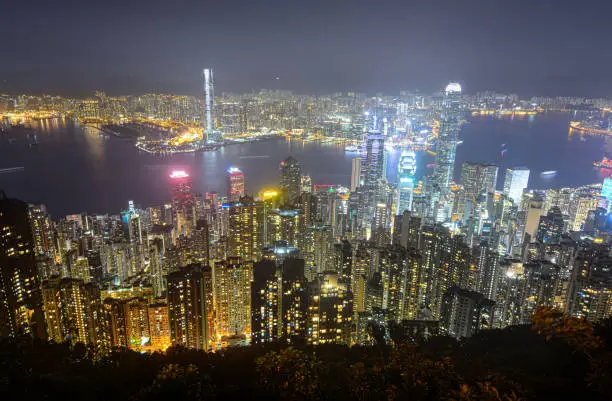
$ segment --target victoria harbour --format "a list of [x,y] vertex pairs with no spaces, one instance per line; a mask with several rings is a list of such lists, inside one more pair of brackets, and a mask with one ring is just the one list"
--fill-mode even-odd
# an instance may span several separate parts
[[[0,136],[0,169],[24,168],[0,174],[0,187],[20,198],[33,202],[45,201],[52,213],[60,215],[86,210],[103,213],[121,209],[129,198],[142,205],[162,204],[168,195],[168,173],[178,167],[192,174],[195,189],[202,192],[223,191],[225,187],[224,172],[230,166],[237,166],[245,171],[246,192],[254,193],[265,187],[274,187],[277,183],[279,161],[292,154],[311,176],[314,184],[348,185],[350,180],[350,162],[358,153],[344,152],[344,145],[290,140],[280,137],[262,141],[231,145],[212,152],[188,153],[161,157],[138,151],[130,139],[101,135],[99,130],[61,119],[30,121],[26,128],[12,130]],[[516,118],[490,116],[473,118],[462,127],[460,136],[463,143],[458,146],[455,180],[459,180],[460,166],[463,161],[493,162],[499,165],[502,172],[505,167],[526,166],[534,172],[529,183],[529,188],[547,189],[601,182],[604,173],[594,168],[592,162],[612,151],[612,141],[609,137],[568,135],[568,113],[549,113],[535,116]],[[428,173],[427,164],[435,158],[420,151],[417,158],[417,179]],[[390,179],[394,179],[397,150],[388,150],[387,155],[387,171]],[[540,177],[539,172],[551,170],[559,172],[554,178]],[[502,156],[502,146],[507,150]],[[30,147],[32,141],[38,144]]]

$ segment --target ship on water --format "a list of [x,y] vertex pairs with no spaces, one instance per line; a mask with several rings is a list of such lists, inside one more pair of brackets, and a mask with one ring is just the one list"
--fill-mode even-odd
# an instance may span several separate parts
[[597,161],[593,163],[594,167],[600,168],[608,170],[612,170],[612,160],[607,158],[608,157],[604,157],[601,161]]

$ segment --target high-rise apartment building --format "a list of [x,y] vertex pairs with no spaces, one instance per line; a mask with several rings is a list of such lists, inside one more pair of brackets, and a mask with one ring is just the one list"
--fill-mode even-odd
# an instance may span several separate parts
[[211,268],[194,263],[168,275],[167,279],[168,313],[172,345],[182,345],[190,348],[207,350],[216,342],[213,298],[213,280]]
[[295,158],[289,156],[280,163],[280,186],[282,193],[282,195],[287,202],[294,203],[300,197],[301,176],[302,178],[301,166]]
[[251,336],[251,283],[253,275],[253,265],[251,261],[244,261],[239,258],[231,257],[226,260],[215,262],[214,269],[214,278],[215,294],[214,298],[215,306],[217,339],[232,337],[241,337],[246,339]]
[[30,221],[28,204],[15,199],[6,198],[4,192],[0,191],[0,337],[12,337],[23,334],[28,334],[41,338],[45,338],[44,324],[42,310],[42,301],[39,277],[35,258],[36,246],[32,233]]

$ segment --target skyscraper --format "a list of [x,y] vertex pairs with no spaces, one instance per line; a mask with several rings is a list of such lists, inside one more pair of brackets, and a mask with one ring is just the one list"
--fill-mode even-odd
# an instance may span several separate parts
[[214,133],[213,134],[215,128],[214,123],[214,83],[213,70],[208,68],[203,70],[204,85],[205,101],[205,116],[204,138],[206,142],[215,142],[216,140]]
[[366,237],[369,237],[370,228],[375,215],[376,206],[379,202],[380,195],[382,184],[384,180],[384,167],[385,163],[384,156],[384,137],[377,131],[372,131],[364,137],[361,159],[361,180],[362,184],[360,188],[361,196],[360,208],[359,213],[361,222],[360,226],[364,232]]
[[350,191],[353,192],[360,186],[361,170],[361,158],[357,157],[356,157],[352,159],[351,164],[351,174]]
[[191,348],[207,350],[214,341],[213,297],[212,274],[210,267],[192,264],[168,275],[167,279],[168,307],[169,321],[172,344],[185,346]]
[[280,185],[284,199],[289,202],[293,203],[297,200],[300,194],[301,174],[301,166],[295,158],[290,156],[281,162],[280,167]]
[[520,168],[508,168],[506,171],[506,175],[504,180],[503,193],[511,199],[516,206],[520,206],[522,199],[524,189],[526,189],[528,185],[530,170],[526,168],[518,167]]
[[397,214],[400,214],[407,210],[410,211],[412,207],[412,202],[415,184],[416,162],[416,156],[414,151],[407,149],[402,151],[398,164],[398,172],[397,170],[398,183]]
[[217,334],[218,338],[234,336],[250,337],[251,333],[251,280],[253,275],[252,270],[253,267],[252,262],[244,262],[239,258],[228,258],[228,260],[216,262],[214,268],[214,273],[216,326]]
[[450,194],[451,182],[453,178],[455,160],[459,129],[459,123],[462,117],[461,102],[461,86],[457,83],[449,83],[446,87],[444,92],[440,114],[440,124],[438,132],[438,137],[436,145],[436,153],[435,162],[432,179],[433,191],[442,198]]
[[238,202],[243,195],[244,197],[244,173],[237,167],[231,166],[233,167],[228,168],[226,172],[228,202]]
[[173,171],[170,176],[172,183],[172,195],[173,221],[177,235],[189,235],[195,224],[195,203],[194,196],[192,192],[192,184],[190,176],[184,171]]
[[41,338],[45,337],[39,276],[38,276],[35,257],[35,245],[28,216],[28,204],[15,199],[10,199],[5,196],[4,192],[0,191],[0,337],[12,337],[22,334],[29,334]]

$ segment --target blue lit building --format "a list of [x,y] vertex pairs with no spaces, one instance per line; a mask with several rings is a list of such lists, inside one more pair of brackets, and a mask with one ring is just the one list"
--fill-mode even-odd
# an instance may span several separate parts
[[612,208],[612,178],[608,178],[610,177],[604,179],[601,192],[601,196],[606,199],[608,199],[608,210],[609,212]]
[[397,214],[402,214],[405,210],[412,211],[412,201],[415,184],[416,162],[415,152],[409,149],[404,149],[401,154],[398,163],[398,169],[397,173],[398,185]]

